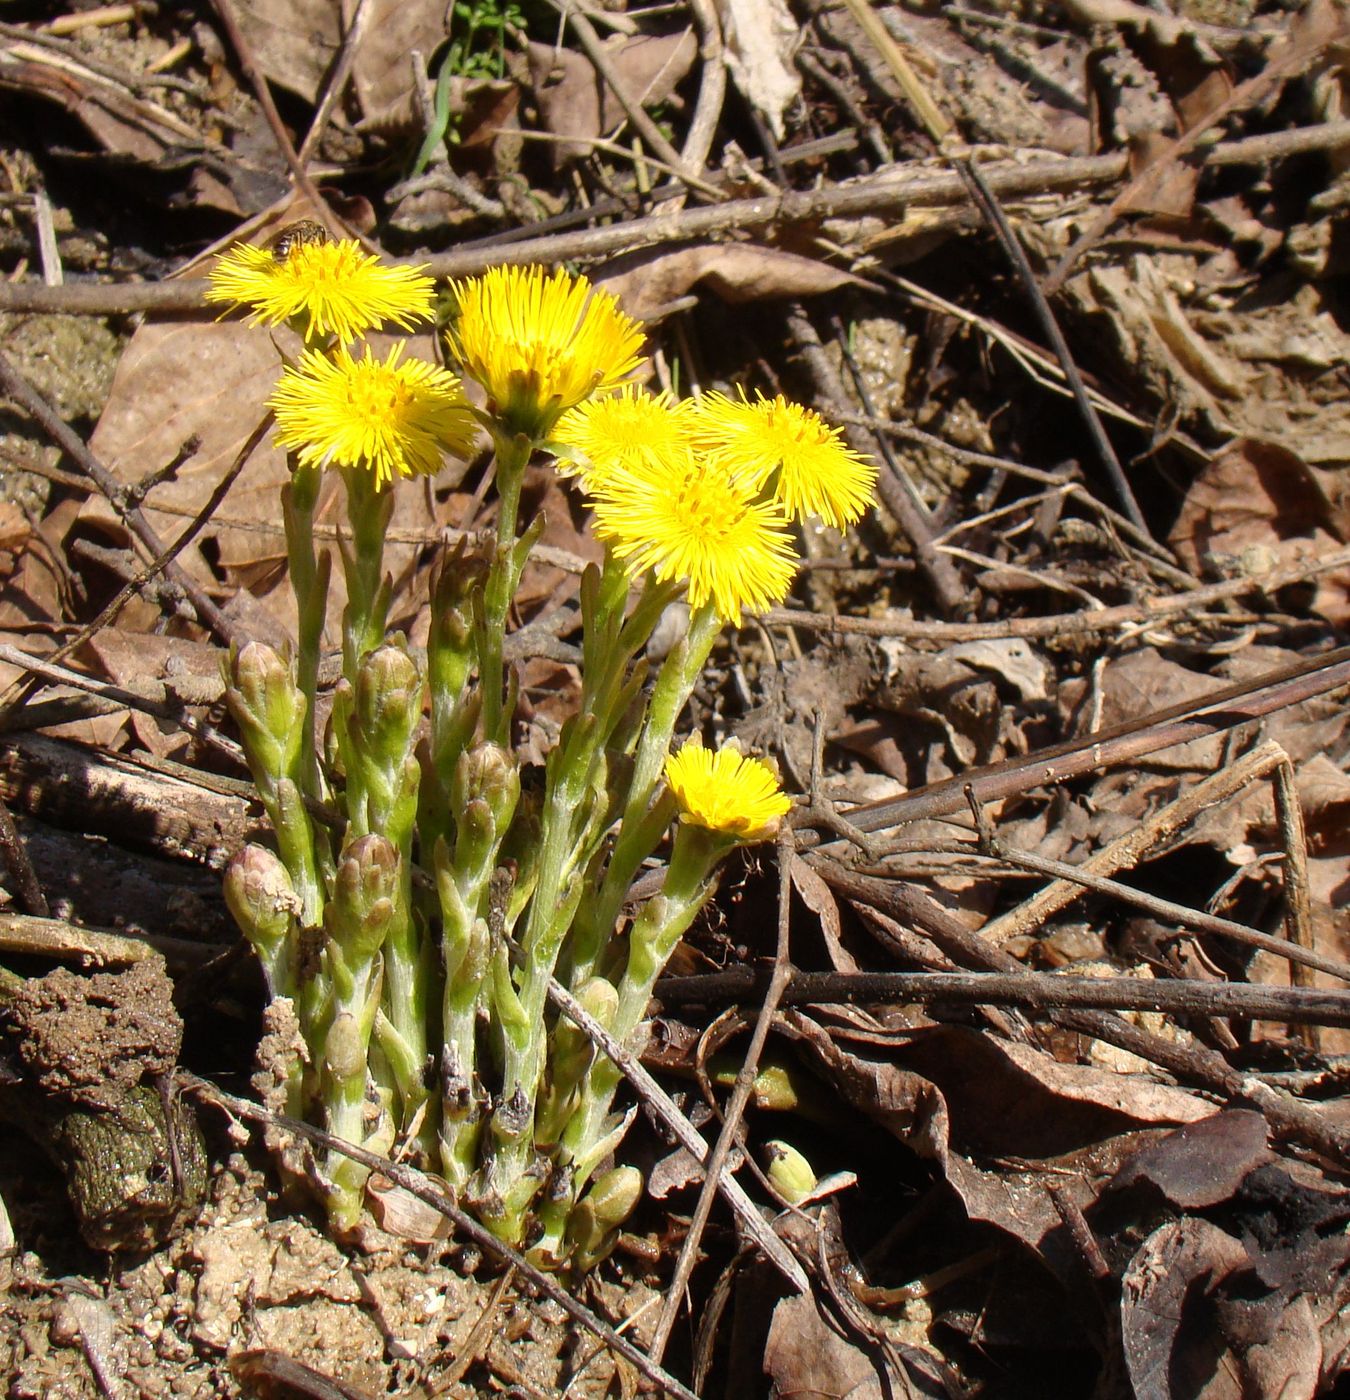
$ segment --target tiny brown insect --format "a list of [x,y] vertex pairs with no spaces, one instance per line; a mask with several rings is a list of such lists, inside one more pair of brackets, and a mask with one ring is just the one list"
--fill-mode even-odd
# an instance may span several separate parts
[[312,220],[299,220],[284,227],[272,238],[267,246],[277,261],[284,262],[298,247],[323,244],[329,241],[327,232],[322,225]]

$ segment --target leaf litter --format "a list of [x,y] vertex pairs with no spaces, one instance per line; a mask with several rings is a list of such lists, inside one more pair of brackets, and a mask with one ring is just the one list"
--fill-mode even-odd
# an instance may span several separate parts
[[[837,976],[826,1000],[779,1006],[730,1166],[770,1211],[752,1172],[770,1138],[857,1182],[773,1219],[812,1277],[798,1297],[717,1211],[698,1242],[686,1330],[665,1363],[700,1394],[1309,1396],[1332,1392],[1347,1363],[1346,1018],[1335,997],[1350,976],[1344,644],[1347,609],[1344,59],[1350,14],[1333,0],[878,7],[885,46],[852,5],[756,3],[597,11],[585,32],[540,9],[300,0],[265,6],[235,0],[208,17],[179,6],[122,19],[75,5],[68,26],[21,2],[0,28],[4,354],[112,474],[99,487],[6,378],[0,636],[11,703],[25,666],[47,665],[7,713],[1,789],[58,919],[35,929],[17,864],[7,860],[4,965],[37,979],[78,923],[119,926],[163,951],[184,1026],[183,1063],[228,1088],[248,1078],[262,994],[222,931],[210,871],[246,834],[240,769],[221,724],[218,658],[228,639],[292,636],[276,498],[285,463],[265,439],[177,558],[188,584],[145,578],[95,631],[83,630],[150,559],[133,507],[166,545],[194,522],[258,421],[277,351],[194,301],[202,254],[313,212],[313,194],[399,255],[462,274],[501,256],[579,260],[648,322],[659,387],[798,391],[883,465],[882,506],[854,537],[813,531],[792,605],[715,652],[689,726],[769,754],[803,795],[790,913],[792,969]],[[519,1279],[390,1195],[361,1250],[337,1248],[278,1186],[242,1125],[202,1109],[211,1169],[206,1205],[160,1244],[102,1265],[27,1138],[0,1147],[0,1188],[17,1244],[0,1262],[3,1362],[12,1395],[324,1394],[637,1393],[637,1372]],[[660,999],[649,1064],[711,1141],[758,1007],[754,996],[717,990],[723,971],[766,966],[776,916],[766,870],[747,863],[671,966],[687,986]],[[542,469],[526,490],[549,523],[523,597],[519,663],[538,751],[576,705],[577,571],[594,550],[585,523]],[[622,1249],[578,1296],[645,1346],[692,1215],[698,1171],[651,1125],[632,1144],[661,1185]],[[399,498],[394,613],[416,641],[434,557],[491,510],[480,461]],[[1038,1001],[853,993],[848,978],[973,968]],[[1061,358],[1007,259],[1010,236],[1026,247],[1067,342]],[[1118,1013],[1058,1008],[1053,980],[1097,982]],[[320,186],[295,195],[277,133],[288,126]],[[1214,1009],[1213,990],[1278,991],[1259,1015]],[[1133,1008],[1125,988],[1180,986],[1184,1012]],[[1088,404],[1123,466],[1123,494],[1082,414]],[[121,906],[98,896],[110,857],[128,873]],[[1010,224],[1001,234],[970,192],[981,178]],[[483,60],[461,75],[442,62],[452,41]],[[259,105],[254,74],[271,84],[280,118]]]

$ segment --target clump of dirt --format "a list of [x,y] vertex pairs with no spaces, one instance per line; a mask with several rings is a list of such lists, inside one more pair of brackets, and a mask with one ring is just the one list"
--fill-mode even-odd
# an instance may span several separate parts
[[[434,1394],[447,1400],[468,1400],[482,1394],[484,1374],[539,1394],[600,1398],[616,1376],[614,1359],[579,1335],[555,1305],[520,1298],[499,1279],[468,1277],[458,1250],[424,1251],[384,1235],[378,1246],[360,1254],[341,1250],[318,1224],[280,1204],[265,1175],[236,1153],[213,1178],[210,1199],[187,1230],[171,1244],[120,1269],[103,1283],[52,1277],[43,1259],[31,1251],[0,1265],[0,1373],[9,1375],[13,1400],[94,1400],[100,1368],[140,1395],[206,1400],[258,1393],[241,1385],[230,1364],[245,1352],[289,1358],[354,1387],[353,1394]],[[636,1340],[655,1317],[655,1292],[642,1284],[603,1288],[597,1284],[591,1302],[618,1322],[637,1315]],[[247,1370],[257,1376],[261,1362],[251,1355]]]

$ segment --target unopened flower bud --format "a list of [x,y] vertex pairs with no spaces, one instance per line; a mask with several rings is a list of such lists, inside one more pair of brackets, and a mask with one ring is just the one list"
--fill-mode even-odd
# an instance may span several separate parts
[[224,876],[224,892],[227,905],[245,937],[256,946],[272,949],[284,939],[290,928],[292,919],[300,913],[300,904],[285,866],[273,852],[261,846],[250,844],[238,852],[229,863]]
[[520,795],[520,777],[514,756],[499,745],[487,742],[476,745],[462,754],[457,764],[452,787],[452,805],[460,811],[476,798],[487,803],[499,832],[509,823]]
[[367,835],[351,843],[343,854],[336,873],[333,896],[326,913],[326,928],[352,967],[368,963],[381,948],[393,916],[398,886],[400,862],[398,853],[387,839],[378,835]]
[[324,1067],[335,1080],[346,1081],[364,1072],[367,1053],[367,1038],[363,1035],[357,1017],[350,1012],[343,1011],[335,1016],[326,1037],[324,1047]]
[[298,756],[307,702],[295,684],[291,668],[271,647],[259,642],[250,642],[232,656],[226,694],[231,713],[243,732],[251,761],[274,779],[291,774]]
[[640,1171],[633,1166],[620,1166],[600,1175],[573,1211],[568,1227],[568,1239],[572,1246],[572,1263],[581,1272],[591,1269],[607,1255],[617,1237],[618,1229],[632,1212],[641,1197],[643,1181]]
[[415,662],[403,647],[391,644],[379,647],[363,659],[359,672],[352,723],[360,728],[366,744],[372,751],[395,761],[401,760],[421,713],[421,674]]
[[770,1181],[789,1205],[796,1205],[812,1193],[818,1185],[817,1176],[806,1158],[794,1147],[782,1141],[772,1140],[764,1145],[766,1172]]

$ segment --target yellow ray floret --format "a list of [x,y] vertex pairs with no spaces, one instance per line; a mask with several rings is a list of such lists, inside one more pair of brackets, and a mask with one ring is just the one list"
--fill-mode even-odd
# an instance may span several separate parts
[[253,323],[279,324],[298,317],[307,342],[331,336],[346,344],[368,330],[390,323],[406,329],[430,317],[433,295],[433,280],[412,267],[384,265],[352,239],[333,242],[295,241],[282,253],[245,244],[237,245],[220,258],[209,278],[207,301],[250,307]]
[[284,371],[269,401],[278,423],[277,444],[296,452],[302,466],[335,465],[370,469],[380,485],[400,476],[431,474],[440,469],[446,454],[467,456],[477,428],[455,375],[426,362],[414,358],[400,362],[405,344],[397,342],[383,362],[374,358],[368,345],[361,360],[341,346],[330,356],[310,351],[303,353],[298,366]]
[[659,473],[667,469],[669,462],[681,463],[689,452],[690,401],[676,402],[667,394],[653,395],[638,386],[629,384],[610,395],[593,397],[563,414],[552,432],[552,441],[573,450],[574,458],[559,457],[558,466],[561,474],[579,476],[584,490],[592,492],[617,471]]
[[774,503],[757,499],[752,489],[686,451],[681,459],[669,463],[661,473],[612,472],[594,488],[595,530],[634,576],[650,569],[659,581],[680,580],[686,583],[690,605],[697,609],[710,601],[720,619],[738,623],[743,610],[761,611],[783,601],[798,565],[786,518]]
[[636,322],[622,312],[611,293],[594,289],[586,278],[532,267],[497,267],[476,278],[450,284],[456,313],[447,331],[449,349],[466,375],[484,387],[491,408],[509,430],[539,440],[546,437],[560,415],[596,391],[615,386],[638,365],[643,336]]
[[696,448],[719,456],[732,472],[771,492],[788,514],[800,519],[813,515],[840,529],[860,518],[875,500],[876,466],[843,444],[839,430],[831,428],[814,412],[777,395],[774,399],[736,400],[714,393],[701,397],[694,412],[693,431]]
[[772,771],[760,759],[744,757],[730,746],[709,752],[697,738],[685,744],[678,753],[667,758],[664,777],[679,805],[682,822],[698,825],[741,839],[763,839],[771,835],[779,819],[791,808],[791,798],[782,792]]

